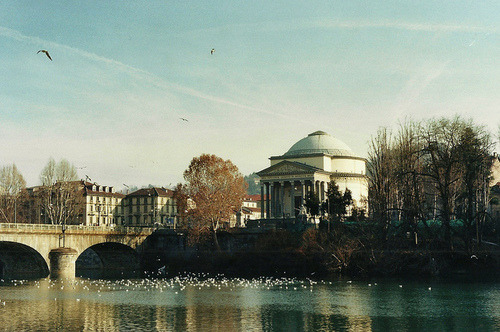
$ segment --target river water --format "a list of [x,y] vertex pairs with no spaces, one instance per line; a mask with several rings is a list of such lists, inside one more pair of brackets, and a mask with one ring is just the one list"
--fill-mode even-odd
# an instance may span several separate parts
[[372,331],[500,331],[500,281],[469,282],[378,280],[351,281],[346,279],[331,281],[298,280],[293,278],[229,279],[220,276],[212,278],[202,275],[184,275],[172,278],[152,279],[94,280],[90,279],[60,280],[56,281],[48,279],[29,281],[18,280],[0,281],[0,331]]

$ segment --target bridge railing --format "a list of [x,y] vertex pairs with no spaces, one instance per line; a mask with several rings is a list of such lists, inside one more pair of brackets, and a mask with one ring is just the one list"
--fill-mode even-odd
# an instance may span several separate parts
[[[109,225],[97,226],[75,225],[64,225],[66,232],[78,231],[81,232],[93,232],[91,233],[99,232],[108,233],[113,232],[136,233],[151,233],[157,228],[150,227],[132,226],[123,226]],[[33,224],[11,223],[0,223],[0,230],[5,229],[3,230],[36,231],[47,231],[62,232],[63,228],[63,225],[43,224]]]

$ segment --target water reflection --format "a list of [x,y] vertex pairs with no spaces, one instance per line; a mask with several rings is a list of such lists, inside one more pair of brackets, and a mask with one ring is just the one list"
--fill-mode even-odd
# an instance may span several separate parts
[[476,284],[445,283],[429,285],[423,282],[414,282],[400,286],[399,282],[381,281],[377,284],[358,281],[350,283],[344,281],[315,283],[311,281],[290,279],[272,280],[212,279],[188,276],[162,280],[142,279],[99,280],[79,279],[72,281],[55,281],[47,279],[36,281],[13,281],[0,284],[0,330],[13,331],[32,330],[55,331],[189,331],[210,330],[237,331],[328,331],[337,330],[348,331],[469,330],[497,330],[500,326],[500,284],[495,282]]

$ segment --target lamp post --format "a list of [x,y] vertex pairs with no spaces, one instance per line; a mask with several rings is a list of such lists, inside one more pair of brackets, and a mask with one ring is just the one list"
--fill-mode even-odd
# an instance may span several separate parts
[[97,222],[97,226],[100,226],[101,222],[101,218],[100,220],[101,214],[101,204],[98,200],[98,203],[96,207],[97,207],[98,217]]
[[[66,224],[64,216],[63,214],[62,226],[62,239],[63,243],[62,247],[64,248],[65,246],[65,238]],[[64,215],[65,210],[64,209],[63,213]]]

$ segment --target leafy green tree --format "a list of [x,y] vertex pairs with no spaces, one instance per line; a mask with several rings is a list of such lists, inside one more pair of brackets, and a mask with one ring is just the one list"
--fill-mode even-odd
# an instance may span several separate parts
[[321,204],[318,193],[312,192],[308,192],[305,199],[305,205],[307,213],[314,217],[318,216],[320,213],[321,208]]
[[339,187],[333,179],[328,185],[327,196],[327,200],[324,206],[329,215],[329,219],[332,221],[341,221],[347,213],[347,209],[353,202],[352,195],[351,191],[347,187],[343,194],[339,189]]

